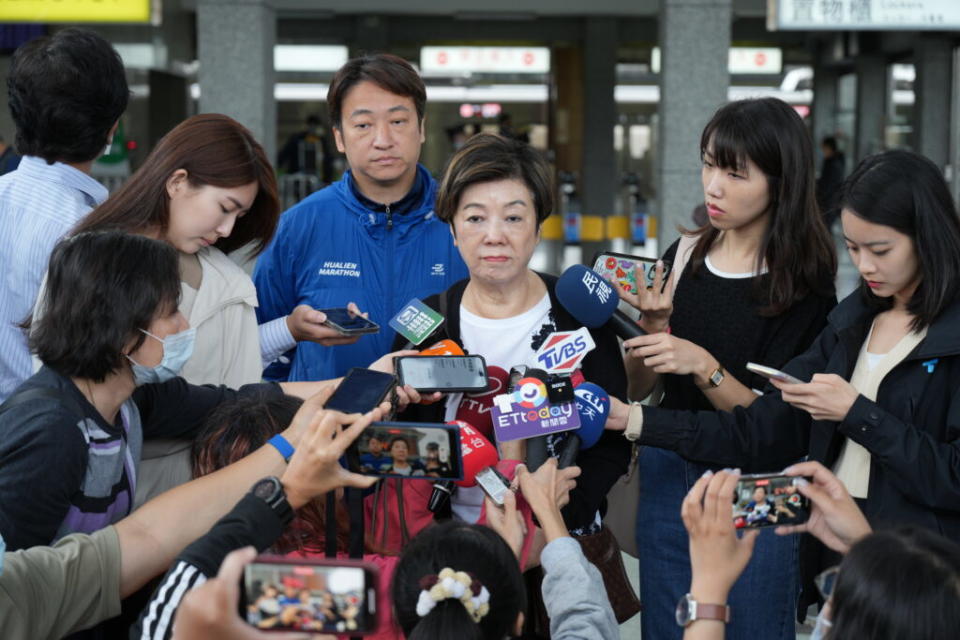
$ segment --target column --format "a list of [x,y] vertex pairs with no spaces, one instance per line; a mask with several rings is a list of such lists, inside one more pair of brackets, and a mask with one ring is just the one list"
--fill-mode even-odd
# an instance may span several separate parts
[[915,147],[918,152],[926,156],[943,169],[949,163],[949,135],[951,123],[950,113],[951,109],[952,55],[952,46],[949,38],[928,33],[917,39],[918,44],[914,52],[916,75],[914,90],[916,100],[913,112],[913,124],[915,135]]
[[197,32],[199,61],[200,111],[224,113],[234,118],[249,128],[265,149],[272,162],[276,155],[276,104],[274,96],[275,74],[273,60],[273,50],[276,39],[276,15],[270,0],[199,0],[197,7]]
[[583,223],[581,228],[583,258],[587,260],[597,251],[608,248],[607,235],[607,219],[612,216],[619,183],[613,139],[613,132],[617,117],[615,95],[618,31],[616,18],[586,18],[582,88],[584,104],[582,112],[583,124],[583,148],[581,182]]
[[857,76],[857,94],[855,142],[854,147],[855,156],[854,160],[855,164],[864,158],[880,151],[885,147],[885,128],[887,105],[889,101],[888,72],[886,60],[879,54],[863,54],[855,60],[855,69]]
[[678,237],[677,225],[690,226],[692,209],[703,202],[700,174],[699,144],[701,131],[717,108],[726,103],[729,84],[728,60],[731,37],[732,0],[660,0],[660,39],[661,54],[657,188],[655,213],[659,214],[658,243],[661,253]]
[[837,89],[838,75],[835,70],[822,66],[816,66],[814,70],[812,115],[812,135],[815,149],[819,148],[820,141],[826,136],[836,135]]

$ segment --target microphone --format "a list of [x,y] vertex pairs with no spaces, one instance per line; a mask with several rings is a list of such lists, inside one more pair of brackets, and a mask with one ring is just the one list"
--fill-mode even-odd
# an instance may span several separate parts
[[494,365],[487,365],[488,385],[486,390],[481,392],[464,394],[456,411],[455,420],[469,424],[489,440],[493,441],[493,426],[491,412],[495,397],[508,391],[508,373],[503,369]]
[[564,445],[558,460],[558,468],[564,468],[574,464],[581,449],[588,449],[595,445],[603,434],[604,428],[610,412],[610,399],[608,394],[600,387],[594,383],[586,382],[575,388],[574,393],[581,424],[579,429],[571,432]]
[[466,487],[476,486],[476,474],[486,467],[496,465],[499,459],[496,449],[486,437],[467,422],[457,420],[447,424],[459,426],[463,475],[463,480],[439,480],[434,482],[432,491],[428,503],[428,508],[431,512],[435,513],[444,508],[449,501],[457,486]]
[[[525,464],[530,472],[535,472],[549,457],[546,436],[537,436],[526,439],[526,457]],[[549,377],[545,370],[533,368],[524,368],[523,377],[532,377],[542,381],[545,385],[548,381]]]
[[422,349],[418,354],[424,356],[461,356],[465,354],[462,348],[454,341],[450,339],[444,339],[426,348]]
[[619,300],[618,296],[612,285],[596,272],[582,265],[572,265],[558,279],[555,290],[558,300],[567,312],[583,325],[589,328],[605,326],[621,338],[625,340],[647,334],[633,320],[617,308]]

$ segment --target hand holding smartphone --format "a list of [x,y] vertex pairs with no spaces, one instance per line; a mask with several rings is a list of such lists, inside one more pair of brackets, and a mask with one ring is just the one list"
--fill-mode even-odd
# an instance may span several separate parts
[[[653,287],[656,269],[657,259],[611,252],[599,252],[594,257],[592,269],[610,281],[619,284],[629,293],[638,294],[638,283],[636,277],[636,271],[639,266],[644,276],[643,286],[649,289]],[[662,282],[665,287],[671,268],[671,263],[665,261]]]
[[336,330],[346,336],[360,335],[372,333],[378,333],[380,329],[378,325],[361,315],[357,315],[346,308],[331,308],[318,310],[326,315],[325,325]]
[[389,399],[397,383],[396,376],[370,369],[360,368],[351,368],[332,395],[325,404],[325,408],[347,413],[365,413],[375,408],[381,403]]
[[484,357],[477,355],[419,356],[402,356],[395,359],[397,373],[401,386],[410,385],[420,392],[482,392],[489,386]]

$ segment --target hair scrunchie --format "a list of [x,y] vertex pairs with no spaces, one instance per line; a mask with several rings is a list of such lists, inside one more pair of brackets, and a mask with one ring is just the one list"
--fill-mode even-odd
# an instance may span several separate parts
[[455,599],[461,602],[472,619],[477,623],[489,612],[489,603],[490,595],[488,591],[478,580],[468,573],[447,568],[443,568],[438,574],[425,576],[420,580],[421,589],[416,608],[416,612],[421,618],[426,616],[436,607],[437,603],[449,599]]

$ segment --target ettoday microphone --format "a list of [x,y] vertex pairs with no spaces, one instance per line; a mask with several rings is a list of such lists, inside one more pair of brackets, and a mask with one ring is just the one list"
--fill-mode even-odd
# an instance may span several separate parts
[[558,468],[564,468],[574,464],[580,451],[594,446],[603,434],[604,428],[610,412],[610,397],[601,387],[593,383],[585,382],[575,388],[574,393],[581,425],[578,430],[571,432],[564,445],[558,460]]
[[428,509],[435,513],[445,507],[454,491],[456,486],[471,487],[476,485],[476,474],[486,467],[496,465],[499,460],[499,456],[495,447],[482,433],[467,422],[458,420],[447,423],[458,426],[460,431],[461,453],[463,476],[463,480],[439,480],[433,483],[433,488],[428,503]]
[[625,340],[646,334],[635,322],[617,308],[619,300],[618,296],[612,285],[596,272],[582,265],[573,265],[563,272],[556,285],[556,294],[559,301],[566,311],[572,315],[578,322],[589,328],[605,326],[621,338]]

